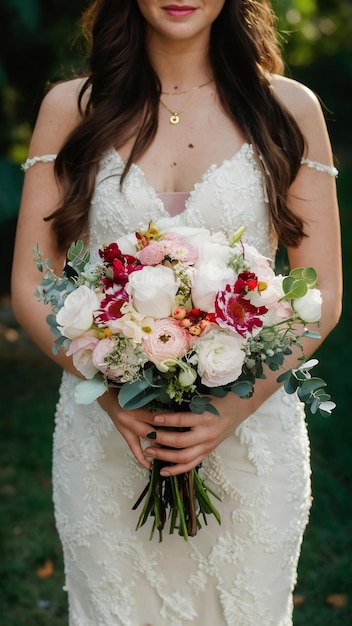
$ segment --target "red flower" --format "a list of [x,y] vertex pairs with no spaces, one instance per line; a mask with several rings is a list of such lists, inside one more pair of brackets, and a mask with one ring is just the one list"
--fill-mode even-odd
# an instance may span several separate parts
[[141,268],[140,261],[133,256],[128,254],[124,255],[121,251],[116,243],[111,243],[104,248],[99,250],[99,255],[104,261],[107,267],[103,281],[104,286],[108,288],[116,284],[123,286],[125,286],[128,281],[128,277],[132,272]]
[[94,315],[94,319],[97,324],[106,324],[109,320],[113,320],[118,319],[122,317],[121,308],[125,302],[129,302],[129,297],[125,289],[122,289],[117,292],[113,294],[107,294],[100,304],[100,308],[98,312]]
[[248,291],[252,291],[257,288],[258,284],[258,280],[256,276],[253,272],[248,271],[244,271],[238,275],[238,277],[234,285],[234,293],[239,294],[245,295]]
[[239,285],[237,280],[234,286],[227,285],[224,291],[218,292],[215,301],[216,322],[222,327],[227,327],[234,328],[238,333],[244,337],[252,333],[255,328],[261,328],[263,323],[259,316],[264,315],[267,311],[266,306],[257,307],[253,305],[241,294],[236,291]]

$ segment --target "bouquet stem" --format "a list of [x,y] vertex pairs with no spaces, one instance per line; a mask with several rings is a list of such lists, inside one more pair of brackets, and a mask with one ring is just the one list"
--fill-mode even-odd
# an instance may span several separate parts
[[204,482],[199,475],[199,468],[195,468],[185,473],[176,476],[164,477],[160,475],[160,470],[168,464],[163,461],[154,459],[148,484],[139,497],[133,507],[134,511],[145,500],[137,525],[136,530],[145,524],[150,516],[154,518],[150,538],[152,540],[155,530],[158,530],[160,543],[162,541],[163,533],[167,520],[170,520],[169,533],[172,534],[177,527],[179,535],[187,541],[189,536],[195,536],[201,525],[199,518],[201,514],[206,525],[207,523],[206,515],[213,514],[220,525],[221,521],[219,513],[211,501],[208,492],[220,501],[220,499]]

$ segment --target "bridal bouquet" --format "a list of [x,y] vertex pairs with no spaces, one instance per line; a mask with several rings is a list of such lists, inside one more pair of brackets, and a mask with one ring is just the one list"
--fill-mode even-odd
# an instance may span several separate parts
[[[37,245],[35,262],[44,276],[37,289],[36,296],[53,308],[47,320],[57,337],[53,349],[56,354],[62,346],[85,379],[77,385],[75,398],[77,403],[89,404],[113,385],[118,388],[119,403],[124,409],[183,410],[198,414],[207,411],[218,414],[211,397],[224,397],[229,391],[245,398],[253,395],[256,378],[265,378],[265,366],[273,371],[279,370],[295,345],[302,349],[302,364],[297,369],[284,371],[279,377],[288,393],[296,393],[313,413],[329,414],[334,406],[324,388],[325,382],[311,375],[310,370],[318,361],[304,362],[303,348],[300,342],[302,336],[320,337],[304,328],[305,323],[319,322],[321,310],[321,295],[316,286],[316,271],[312,268],[295,268],[287,276],[275,275],[270,262],[253,247],[242,242],[243,227],[227,239],[222,232],[213,234],[202,228],[170,227],[165,233],[153,222],[146,231],[130,234],[104,246],[98,251],[100,260],[93,264],[81,240],[71,246],[62,276],[55,275],[48,260],[43,260]],[[215,495],[199,476],[198,468],[176,477],[161,477],[160,468],[167,464],[154,459],[149,482],[134,507],[145,501],[137,526],[143,525],[151,515],[153,519],[152,533],[157,529],[161,540],[164,526],[169,518],[171,533],[176,528],[185,539],[196,534],[207,515],[213,514],[220,524],[220,516],[210,497]]]

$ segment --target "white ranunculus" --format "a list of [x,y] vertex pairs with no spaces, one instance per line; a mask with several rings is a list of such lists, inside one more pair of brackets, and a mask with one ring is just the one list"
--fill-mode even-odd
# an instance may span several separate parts
[[148,317],[159,318],[169,317],[175,306],[175,298],[178,287],[173,271],[169,267],[158,265],[160,266],[145,266],[140,270],[130,274],[126,290],[132,298],[133,305],[138,312]]
[[237,380],[241,373],[243,363],[245,358],[245,354],[242,348],[244,340],[239,334],[231,333],[222,330],[214,329],[196,342],[193,348],[197,354],[198,364],[198,372],[201,377],[201,382],[208,387],[222,386]]
[[63,308],[57,313],[56,318],[61,334],[70,339],[74,339],[82,334],[90,328],[93,322],[93,313],[100,308],[100,302],[95,292],[84,285],[80,285],[77,289],[73,291],[66,297]]
[[192,300],[195,308],[199,308],[203,311],[208,312],[214,312],[214,303],[216,294],[224,289],[227,284],[233,284],[235,281],[235,273],[233,269],[226,266],[226,264],[219,259],[215,258],[208,261],[204,260],[195,273],[193,281],[192,294]]
[[293,307],[296,312],[303,321],[307,323],[311,323],[319,321],[321,316],[321,310],[322,300],[321,293],[319,289],[313,288],[315,289],[308,289],[307,293],[303,297],[299,298],[293,300]]

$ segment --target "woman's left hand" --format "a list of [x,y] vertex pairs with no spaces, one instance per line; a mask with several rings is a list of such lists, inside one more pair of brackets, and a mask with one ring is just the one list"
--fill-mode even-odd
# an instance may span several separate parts
[[[212,398],[211,402],[217,409],[220,415],[217,416],[209,412],[198,414],[187,412],[160,413],[155,415],[152,421],[155,426],[155,445],[147,447],[144,452],[147,457],[152,457],[173,464],[162,470],[161,475],[176,475],[190,470],[202,463],[203,459],[225,439],[233,434],[238,425],[249,415],[249,406],[244,405],[250,401],[241,399],[230,392],[224,399]],[[168,431],[167,428],[180,428],[189,430],[183,431]]]

